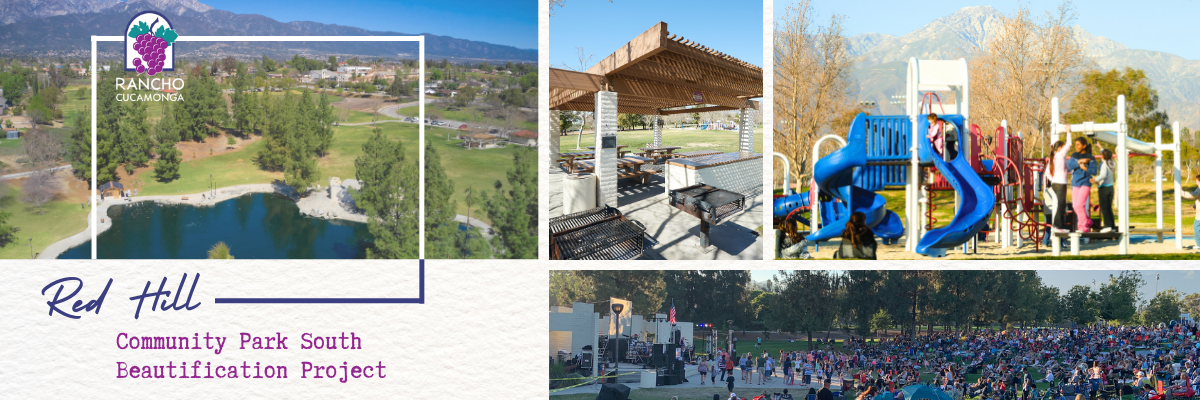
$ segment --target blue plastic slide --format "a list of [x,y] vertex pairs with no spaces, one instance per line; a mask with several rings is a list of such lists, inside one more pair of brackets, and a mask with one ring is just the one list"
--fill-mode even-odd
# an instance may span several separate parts
[[898,216],[886,208],[886,201],[883,196],[854,185],[856,171],[866,166],[866,114],[859,114],[851,124],[846,146],[817,161],[814,170],[814,177],[821,193],[837,199],[839,208],[833,209],[831,213],[825,211],[832,202],[822,204],[822,225],[820,229],[806,237],[810,243],[840,237],[850,216],[850,211],[862,211],[866,217],[866,225],[872,229],[877,237],[891,239],[900,237],[904,232],[903,224]]
[[[992,189],[978,175],[971,166],[964,151],[960,150],[953,160],[946,162],[934,150],[930,140],[924,139],[929,127],[926,115],[920,115],[917,134],[924,140],[920,140],[919,155],[922,163],[932,162],[959,195],[959,205],[949,225],[944,227],[930,230],[921,238],[916,249],[919,254],[938,256],[944,255],[946,250],[962,245],[976,236],[978,232],[987,227],[989,216],[994,207],[995,199]],[[965,132],[962,115],[944,115],[939,117],[956,125],[959,144],[967,140],[963,136]]]

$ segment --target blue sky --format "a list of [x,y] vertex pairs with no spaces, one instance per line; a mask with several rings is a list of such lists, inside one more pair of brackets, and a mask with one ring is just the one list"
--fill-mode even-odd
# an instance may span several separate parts
[[[1092,34],[1114,40],[1131,48],[1167,52],[1192,60],[1200,60],[1200,41],[1196,40],[1200,33],[1200,0],[1117,1],[1113,0],[1080,0],[1074,2],[1077,15],[1076,23]],[[949,15],[964,7],[971,6],[989,5],[1006,14],[1014,13],[1019,4],[1026,4],[1034,16],[1041,16],[1047,11],[1056,9],[1060,1],[1022,1],[1008,0],[993,2],[971,2],[940,0],[930,0],[919,2],[814,0],[813,5],[818,15],[818,21],[824,22],[833,14],[845,15],[846,33],[851,36],[872,32],[901,36],[922,27],[935,19]],[[778,20],[787,7],[794,5],[795,1],[778,0],[773,3],[773,16]]]
[[[1157,290],[1164,290],[1172,287],[1186,294],[1200,292],[1200,274],[1193,270],[1141,270],[1143,279],[1148,283],[1141,288],[1142,298],[1147,301],[1154,296],[1156,289],[1156,275],[1160,275],[1157,284]],[[1121,271],[1095,270],[1039,270],[1038,273],[1046,283],[1059,288],[1063,294],[1073,286],[1078,284],[1092,286],[1094,280],[1098,284],[1108,281],[1110,275],[1119,275]],[[755,281],[767,281],[777,274],[778,270],[751,270],[751,278]]]
[[552,66],[559,67],[565,62],[569,65],[578,65],[576,47],[582,47],[594,55],[591,64],[599,61],[660,21],[668,23],[668,31],[755,65],[763,66],[763,7],[756,2],[704,1],[675,2],[615,0],[611,2],[600,0],[571,0],[563,7],[554,10],[555,15],[550,18],[549,59]]
[[260,14],[282,22],[309,21],[355,27],[371,30],[416,34],[427,33],[517,47],[523,49],[538,49],[538,0],[513,0],[497,1],[475,0],[436,1],[342,0],[337,1],[293,0],[199,0],[203,3],[219,9],[241,14]]

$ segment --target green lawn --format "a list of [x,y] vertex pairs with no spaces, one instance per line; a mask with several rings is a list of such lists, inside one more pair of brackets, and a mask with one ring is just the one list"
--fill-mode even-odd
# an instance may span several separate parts
[[18,138],[19,139],[0,139],[0,154],[8,154],[12,151],[18,151],[23,150],[23,144],[22,139]]
[[[258,153],[265,145],[265,140],[258,140],[237,151],[221,155],[183,162],[180,168],[180,179],[165,183],[156,181],[149,171],[140,177],[144,184],[140,195],[162,195],[199,193],[208,190],[210,173],[216,188],[247,184],[268,183],[284,178],[282,173],[263,171],[253,161]],[[337,176],[344,180],[354,178],[354,160],[361,151],[361,147],[371,136],[372,126],[354,126],[350,127],[334,127],[334,140],[328,155],[319,161],[321,175],[320,184],[327,185],[329,176]],[[406,124],[388,123],[379,125],[386,135],[398,137],[405,141],[407,154],[415,163],[418,157],[416,144],[418,135],[417,127]]]
[[[1059,257],[1049,256],[1014,258],[1010,260],[1197,260],[1197,253],[1180,253],[1150,254],[1110,255],[1080,256],[1074,256],[1066,255],[1064,251],[1064,255]],[[1185,243],[1189,243],[1191,240],[1185,239]]]
[[[370,139],[373,127],[369,125],[362,126],[346,126],[334,128],[335,136],[329,154],[320,161],[321,174],[326,186],[328,177],[336,176],[344,180],[354,178],[354,160],[362,151],[362,145]],[[419,161],[419,148],[418,144],[419,132],[417,125],[398,123],[377,124],[386,136],[400,140],[404,143],[405,155],[415,164]]]
[[45,214],[37,214],[37,208],[15,200],[21,197],[20,188],[11,186],[9,194],[15,199],[2,205],[2,210],[14,214],[8,223],[21,230],[16,233],[17,241],[0,249],[0,259],[30,259],[30,237],[32,240],[34,253],[41,253],[47,246],[65,238],[76,234],[86,229],[88,211],[76,202],[60,201],[50,202],[43,206]]
[[[705,150],[713,150],[723,152],[735,152],[739,150],[739,136],[737,131],[664,129],[662,136],[662,145],[667,146],[676,146],[683,147],[678,152]],[[617,133],[618,144],[637,148],[644,147],[649,143],[653,142],[653,129],[622,131]],[[577,138],[579,141],[579,148],[584,149],[595,144],[595,138],[594,133],[586,133],[581,138],[571,135],[560,137],[560,150],[564,152],[575,151]],[[755,127],[755,152],[763,152],[763,132],[761,127]]]
[[83,111],[86,106],[90,104],[90,91],[88,91],[87,96],[81,98],[76,96],[79,88],[90,88],[90,85],[72,86],[68,86],[64,88],[64,92],[62,96],[64,100],[62,104],[59,105],[59,109],[63,112],[64,121],[69,124],[77,114]]
[[254,142],[238,151],[180,163],[180,178],[167,183],[160,182],[154,179],[152,172],[143,173],[140,178],[143,184],[139,195],[164,195],[200,193],[209,190],[211,174],[213,185],[217,188],[246,184],[269,183],[283,178],[283,173],[262,171],[254,162],[255,155],[266,145],[264,140]]
[[[494,183],[498,180],[507,188],[507,173],[512,167],[513,153],[518,150],[519,146],[511,146],[501,149],[467,150],[457,144],[463,141],[455,139],[445,140],[445,128],[434,127],[426,129],[426,140],[437,149],[447,175],[454,183],[455,194],[451,199],[457,202],[457,214],[466,215],[468,211],[465,190],[470,187],[477,191],[493,191]],[[470,216],[491,224],[490,220],[480,213],[477,204],[472,204]]]
[[[469,124],[482,123],[487,123],[486,117],[484,112],[479,110],[479,106],[473,106],[452,110],[447,110],[445,106],[437,105],[426,105],[426,116],[434,112],[438,113],[441,119],[464,122]],[[416,116],[420,114],[417,106],[403,108],[398,110],[397,113],[404,116]],[[538,123],[523,121],[513,125],[519,128],[536,132]]]

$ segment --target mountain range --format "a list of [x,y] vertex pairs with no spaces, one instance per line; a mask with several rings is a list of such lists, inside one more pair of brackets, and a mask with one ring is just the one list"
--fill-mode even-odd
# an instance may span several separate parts
[[[258,14],[239,14],[217,9],[193,0],[0,0],[0,55],[17,56],[88,56],[91,35],[119,35],[130,19],[141,11],[154,10],[166,16],[180,35],[205,36],[347,36],[418,35],[411,33],[372,31],[359,28],[305,21],[281,22]],[[265,55],[289,59],[293,54],[312,55],[328,54],[379,57],[417,58],[417,44],[410,42],[228,42],[212,43],[190,42],[178,50],[178,56],[208,58],[230,56],[245,58]],[[537,50],[422,33],[425,37],[426,59],[506,61],[537,61]],[[98,48],[101,57],[118,57],[122,48],[116,43],[103,43]]]
[[[1000,28],[1002,13],[990,6],[965,7],[948,16],[940,18],[902,37],[871,32],[849,37],[850,53],[862,59],[853,73],[859,84],[859,98],[877,101],[882,113],[886,115],[903,113],[902,107],[889,103],[891,95],[903,95],[908,58],[913,57],[920,59],[954,59],[967,57],[972,49],[982,46],[994,37]],[[1077,40],[1084,44],[1086,54],[1102,69],[1115,69],[1127,67],[1144,70],[1159,95],[1159,108],[1167,113],[1172,121],[1177,120],[1194,131],[1200,128],[1200,60],[1188,60],[1169,53],[1129,48],[1113,40],[1093,35],[1078,25],[1073,28]]]

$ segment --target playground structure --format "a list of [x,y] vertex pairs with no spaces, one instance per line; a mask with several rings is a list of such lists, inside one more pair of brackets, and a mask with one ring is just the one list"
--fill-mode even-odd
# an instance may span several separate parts
[[[1011,135],[1004,120],[989,138],[980,127],[969,122],[969,84],[966,60],[909,60],[906,93],[906,116],[856,116],[845,138],[829,134],[814,142],[812,173],[809,191],[795,194],[790,187],[790,166],[783,154],[774,154],[785,161],[785,193],[775,196],[773,211],[777,235],[784,244],[817,244],[841,235],[852,211],[866,214],[866,224],[885,244],[904,236],[906,251],[929,256],[944,256],[949,249],[961,248],[965,255],[978,251],[978,241],[990,237],[1004,249],[1022,246],[1027,239],[1037,252],[1050,227],[1043,217],[1043,173],[1047,159],[1025,159],[1022,134]],[[1058,98],[1052,100],[1051,144],[1064,132],[1069,144],[1071,132],[1116,146],[1116,195],[1119,229],[1109,233],[1076,232],[1054,233],[1053,255],[1061,255],[1061,239],[1070,239],[1072,255],[1078,255],[1080,238],[1107,238],[1120,240],[1119,254],[1128,254],[1129,233],[1175,233],[1175,247],[1182,249],[1182,213],[1178,121],[1173,125],[1174,141],[1163,145],[1159,126],[1154,145],[1128,137],[1123,96],[1117,97],[1117,123],[1059,124]],[[1128,156],[1155,156],[1157,229],[1129,229]],[[1175,151],[1175,229],[1163,229],[1162,151]],[[948,225],[935,228],[935,200],[939,193],[954,192],[955,210]],[[876,191],[900,187],[905,189],[905,221],[887,208],[886,200]],[[939,112],[934,134],[943,136],[943,150],[938,150],[931,140],[929,114]],[[823,144],[832,141],[842,147],[821,158],[818,151]],[[953,104],[942,105],[938,92],[953,94]],[[818,201],[811,201],[810,193],[818,193]]]

